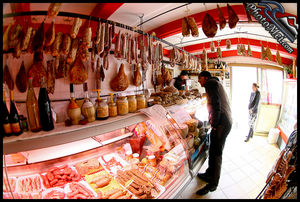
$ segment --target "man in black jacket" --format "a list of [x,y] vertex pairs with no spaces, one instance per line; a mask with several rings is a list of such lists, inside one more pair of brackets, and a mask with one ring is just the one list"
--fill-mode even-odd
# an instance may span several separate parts
[[257,116],[257,113],[259,104],[260,96],[260,92],[258,90],[259,86],[255,83],[253,83],[252,88],[253,92],[251,92],[250,101],[248,106],[249,112],[249,127],[250,129],[248,135],[246,137],[245,142],[246,142],[251,138],[253,137],[253,130]]
[[208,167],[205,173],[199,174],[197,176],[204,181],[209,182],[205,186],[197,191],[196,194],[202,195],[206,194],[210,191],[215,191],[218,185],[221,171],[222,158],[222,154],[226,139],[231,129],[232,124],[231,111],[229,104],[228,98],[223,87],[221,83],[215,79],[212,78],[211,74],[207,71],[203,71],[198,75],[198,80],[201,86],[205,88],[207,100],[207,106],[209,114],[209,122],[212,128],[210,135],[210,142],[208,162]]

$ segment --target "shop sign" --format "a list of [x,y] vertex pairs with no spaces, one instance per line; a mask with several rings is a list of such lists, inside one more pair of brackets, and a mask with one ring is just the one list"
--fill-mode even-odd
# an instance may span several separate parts
[[[264,6],[263,11],[262,9],[257,7],[254,3],[248,3],[246,8],[251,14],[265,29],[265,30],[269,32],[273,38],[277,40],[280,45],[287,50],[287,52],[291,53],[293,52],[293,48],[292,48],[283,40],[286,38],[292,43],[296,40],[298,32],[298,24],[296,24],[296,18],[292,16],[286,16],[279,18],[276,17],[277,12],[284,14],[285,10],[281,4],[275,1],[271,1],[263,0],[257,5]],[[275,9],[271,7],[272,4],[275,5]],[[292,24],[289,23],[289,21],[292,21]],[[268,14],[271,13],[271,16]]]

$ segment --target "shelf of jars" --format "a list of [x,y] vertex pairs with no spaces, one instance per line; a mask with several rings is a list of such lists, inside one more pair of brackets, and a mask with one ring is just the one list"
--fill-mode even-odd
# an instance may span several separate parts
[[139,122],[147,120],[147,116],[140,112],[130,113],[121,116],[111,117],[106,120],[97,120],[93,122],[82,125],[77,125],[65,126],[64,122],[60,123],[56,123],[54,129],[50,131],[30,132],[32,131],[24,132],[18,136],[11,136],[3,138],[3,154],[8,154],[31,150],[44,148],[72,142],[77,141],[96,136],[107,133],[113,130],[124,128],[129,125],[137,124]]

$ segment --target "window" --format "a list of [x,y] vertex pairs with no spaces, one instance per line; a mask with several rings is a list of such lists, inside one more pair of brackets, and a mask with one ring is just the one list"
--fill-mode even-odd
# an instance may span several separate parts
[[283,73],[281,70],[267,69],[262,69],[261,82],[261,102],[273,104],[281,104],[282,95],[283,79]]

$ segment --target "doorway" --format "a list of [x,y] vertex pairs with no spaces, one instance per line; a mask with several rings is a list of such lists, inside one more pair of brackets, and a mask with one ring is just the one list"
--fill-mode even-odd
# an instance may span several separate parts
[[245,67],[233,66],[232,69],[232,96],[231,105],[233,121],[233,127],[238,130],[242,130],[240,131],[245,134],[245,137],[247,135],[248,131],[248,107],[251,91],[252,93],[252,85],[253,83],[257,83],[258,78],[257,75],[257,68],[255,67]]

